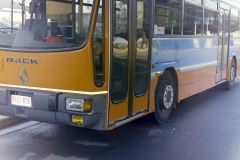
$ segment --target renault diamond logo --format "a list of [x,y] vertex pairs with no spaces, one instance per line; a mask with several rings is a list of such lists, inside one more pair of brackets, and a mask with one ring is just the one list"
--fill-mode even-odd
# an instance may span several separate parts
[[26,70],[23,68],[21,71],[19,76],[23,84],[26,85],[28,81],[29,77]]

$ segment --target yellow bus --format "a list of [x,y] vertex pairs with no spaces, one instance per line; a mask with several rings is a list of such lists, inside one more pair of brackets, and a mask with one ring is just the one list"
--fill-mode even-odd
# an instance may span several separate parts
[[236,4],[229,4],[223,1],[211,0],[81,0],[23,0],[18,3],[8,0],[0,3],[9,11],[0,10],[0,22],[4,22],[5,26],[0,26],[0,114],[8,116],[44,122],[75,126],[99,130],[109,130],[115,128],[147,114],[152,113],[158,123],[163,123],[168,119],[171,112],[179,101],[218,85],[230,90],[236,78],[240,73],[240,36],[239,9]]

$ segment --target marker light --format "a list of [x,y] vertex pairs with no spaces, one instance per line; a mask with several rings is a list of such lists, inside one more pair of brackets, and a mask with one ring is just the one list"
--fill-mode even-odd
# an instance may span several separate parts
[[66,101],[66,110],[74,111],[83,112],[91,112],[92,110],[92,100],[75,99],[71,98],[67,98]]
[[74,115],[72,115],[72,123],[78,124],[81,125],[83,124],[83,117],[78,116]]

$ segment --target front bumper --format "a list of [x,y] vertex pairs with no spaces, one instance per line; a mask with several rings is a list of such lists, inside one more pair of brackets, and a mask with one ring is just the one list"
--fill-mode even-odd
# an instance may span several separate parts
[[[8,89],[0,88],[0,115],[25,119],[27,120],[31,120],[50,123],[58,124],[75,126],[92,129],[99,130],[105,130],[105,122],[106,100],[106,95],[87,96],[72,94],[57,93],[47,92],[43,92],[28,90]],[[89,113],[84,113],[69,111],[65,110],[65,102],[66,98],[92,99],[92,111]],[[32,101],[32,107],[27,107],[12,105],[11,102],[11,94],[31,97]],[[81,116],[84,120],[82,125],[79,125],[72,123],[72,115]]]

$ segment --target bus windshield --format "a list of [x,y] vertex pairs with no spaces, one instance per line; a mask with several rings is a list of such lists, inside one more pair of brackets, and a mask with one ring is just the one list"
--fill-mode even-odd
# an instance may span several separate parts
[[35,51],[56,50],[60,49],[62,50],[66,49],[67,50],[80,47],[84,45],[86,41],[88,33],[93,5],[93,0],[8,0],[4,1],[1,1],[0,6],[1,10],[0,11],[0,48],[10,50],[18,50],[22,51],[24,50]]

